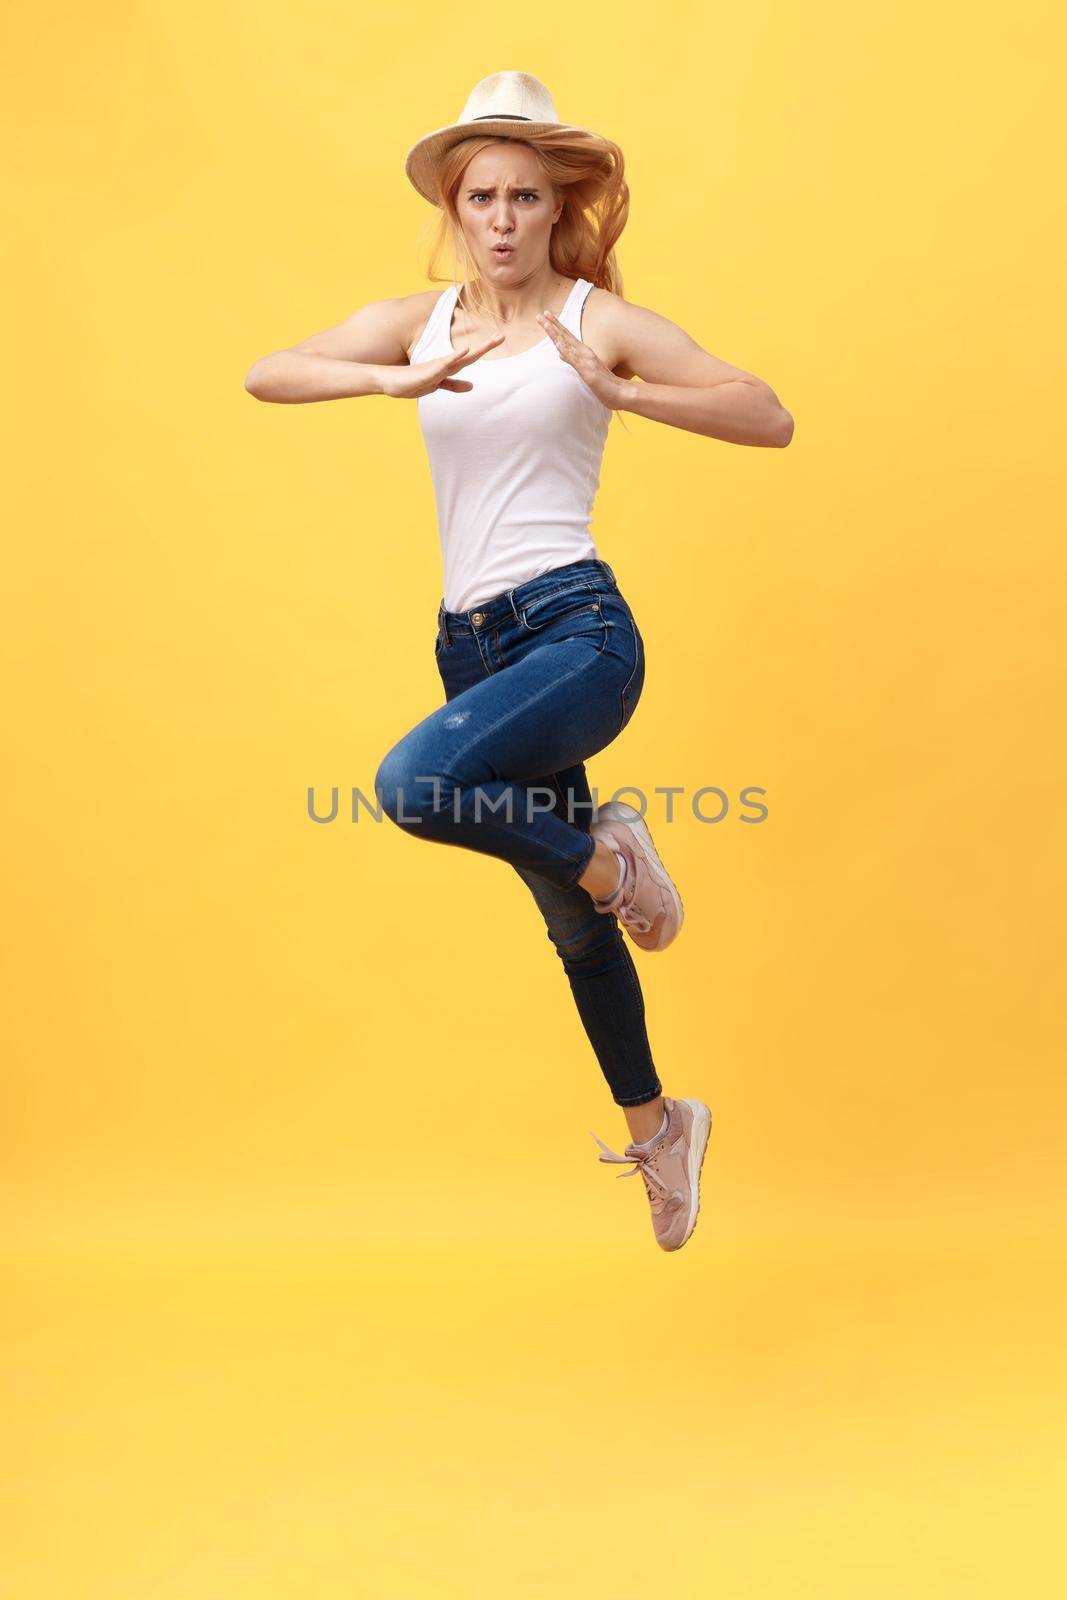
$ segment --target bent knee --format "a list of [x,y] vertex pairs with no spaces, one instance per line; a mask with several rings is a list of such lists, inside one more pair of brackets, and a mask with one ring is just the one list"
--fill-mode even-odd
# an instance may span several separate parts
[[384,814],[401,827],[422,826],[441,810],[442,781],[439,775],[424,772],[420,763],[413,758],[401,740],[380,762],[374,781],[375,794]]
[[413,773],[410,763],[406,758],[402,745],[393,747],[380,762],[374,780],[374,788],[377,799],[385,815],[402,826],[412,813],[410,802]]

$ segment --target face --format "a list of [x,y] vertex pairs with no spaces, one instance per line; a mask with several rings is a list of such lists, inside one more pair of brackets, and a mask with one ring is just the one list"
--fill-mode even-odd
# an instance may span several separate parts
[[563,201],[557,199],[529,146],[511,141],[485,148],[468,163],[456,194],[456,206],[466,243],[484,279],[504,283],[526,277],[548,259],[552,225],[562,213]]

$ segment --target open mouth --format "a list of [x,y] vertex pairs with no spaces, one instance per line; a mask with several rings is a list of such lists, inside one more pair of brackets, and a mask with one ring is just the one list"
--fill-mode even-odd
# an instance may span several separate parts
[[492,248],[492,253],[502,256],[508,256],[513,253],[513,246],[498,245]]

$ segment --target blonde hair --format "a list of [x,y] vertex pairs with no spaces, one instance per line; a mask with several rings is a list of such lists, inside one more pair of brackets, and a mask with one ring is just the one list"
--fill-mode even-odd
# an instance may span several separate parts
[[[468,288],[470,306],[493,320],[483,297],[471,283],[477,269],[463,234],[455,201],[465,168],[477,153],[497,143],[520,142],[531,146],[547,181],[564,203],[550,236],[549,259],[552,269],[562,275],[585,279],[622,297],[622,278],[614,247],[628,221],[629,191],[624,175],[624,158],[620,145],[597,134],[554,129],[526,133],[516,140],[500,135],[473,135],[460,140],[441,157],[435,170],[440,210],[430,248],[427,276],[434,282],[445,281]],[[439,260],[450,248],[453,270],[447,281],[436,270]]]

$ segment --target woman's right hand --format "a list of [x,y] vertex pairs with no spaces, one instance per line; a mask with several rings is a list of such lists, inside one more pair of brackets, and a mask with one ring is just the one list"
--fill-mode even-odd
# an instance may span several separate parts
[[394,398],[417,398],[439,389],[461,392],[471,391],[473,384],[468,380],[454,378],[450,375],[476,361],[489,350],[500,344],[506,336],[502,334],[470,348],[464,347],[448,355],[408,365],[386,365],[380,368],[382,385],[381,393]]

